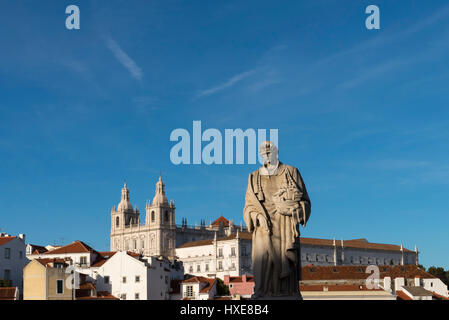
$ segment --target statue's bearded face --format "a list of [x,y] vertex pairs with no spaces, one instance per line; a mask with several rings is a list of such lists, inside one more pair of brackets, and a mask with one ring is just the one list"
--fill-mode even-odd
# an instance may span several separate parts
[[275,165],[277,164],[278,160],[278,155],[276,151],[271,149],[269,149],[261,152],[260,154],[264,161],[264,166]]

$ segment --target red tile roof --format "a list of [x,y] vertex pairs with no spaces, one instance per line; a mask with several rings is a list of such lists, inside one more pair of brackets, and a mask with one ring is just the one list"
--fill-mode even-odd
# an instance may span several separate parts
[[[400,251],[400,246],[391,244],[385,244],[371,243],[364,239],[355,239],[353,240],[344,240],[343,246],[349,248],[368,249],[373,250],[396,251]],[[302,246],[303,245],[333,246],[334,241],[329,239],[307,238],[301,238],[300,242]],[[202,240],[184,243],[177,248],[184,248],[189,247],[210,245],[214,243],[212,239]],[[252,234],[248,232],[239,232],[240,239],[248,240],[252,240]],[[233,235],[217,239],[217,241],[222,241],[231,240],[236,238],[236,233],[231,234]],[[336,246],[341,248],[341,241],[336,241]],[[414,252],[408,249],[403,248],[404,252]]]
[[[302,268],[302,281],[315,280],[363,280],[370,276],[370,273],[365,273],[367,266],[306,266]],[[436,277],[426,272],[414,265],[405,265],[403,266],[379,266],[380,278],[390,277],[393,279],[399,277],[403,277],[409,279],[413,279],[417,276],[428,279]]]
[[15,287],[0,287],[0,300],[15,300],[16,296],[16,292],[17,288]]
[[44,253],[45,254],[51,255],[56,254],[61,254],[80,253],[87,253],[91,252],[92,253],[96,253],[96,251],[86,244],[81,241],[76,241],[70,244]]
[[107,260],[113,256],[116,252],[98,252],[99,255],[96,260],[96,261],[90,266],[95,268],[97,267],[101,267]]
[[[400,246],[391,244],[387,244],[371,243],[364,239],[354,239],[352,240],[343,240],[343,246],[348,248],[369,249],[373,250],[396,251],[400,251]],[[329,239],[304,238],[303,238],[302,237],[300,241],[302,245],[314,245],[329,246],[333,247],[334,241]],[[336,247],[342,247],[342,244],[340,240],[336,240]],[[415,252],[408,249],[403,248],[404,252]]]
[[14,236],[9,236],[7,237],[0,237],[0,246],[1,246],[13,240],[14,239],[18,238]]
[[185,283],[203,283],[207,284],[200,290],[200,293],[207,293],[210,291],[217,280],[215,279],[207,278],[199,276],[196,276],[183,281],[182,280],[183,285]]
[[369,289],[364,285],[359,285],[334,284],[330,285],[300,285],[300,291],[385,291],[382,289]]
[[40,254],[44,253],[48,251],[49,250],[44,247],[45,246],[34,245],[30,244],[30,245],[32,248],[33,249],[32,254]]
[[395,292],[397,296],[397,300],[413,300],[412,298],[407,295],[407,294],[400,290],[398,290]]
[[436,292],[432,292],[433,296],[438,300],[449,300],[449,298],[438,294]]
[[219,218],[212,223],[212,226],[217,226],[217,227],[221,225],[219,224],[223,224],[224,227],[228,227],[229,225],[229,220],[228,220],[221,215]]

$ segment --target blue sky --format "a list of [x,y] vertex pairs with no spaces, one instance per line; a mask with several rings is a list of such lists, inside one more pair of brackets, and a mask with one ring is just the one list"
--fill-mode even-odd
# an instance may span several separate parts
[[[449,267],[448,243],[449,147],[448,87],[449,73],[449,6],[446,1],[246,1],[98,1],[1,1],[0,3],[0,160],[0,201],[2,208],[0,229],[11,234],[25,233],[32,244],[66,243],[80,239],[100,250],[109,249],[110,208],[119,203],[121,187],[125,178],[131,191],[131,202],[143,210],[146,200],[153,198],[157,178],[162,170],[168,197],[175,200],[177,223],[185,216],[190,224],[213,220],[222,214],[240,224],[248,175],[257,165],[174,166],[170,161],[170,133],[178,127],[191,131],[193,120],[201,120],[204,128],[230,129],[241,128],[279,129],[280,160],[300,168],[312,201],[312,217],[302,236],[344,239],[365,238],[372,242],[402,244],[411,249],[418,245],[422,264]],[[379,5],[381,12],[381,30],[368,31],[365,27],[365,7],[371,4]],[[81,12],[81,30],[70,31],[65,28],[65,7],[71,4],[79,5]]]

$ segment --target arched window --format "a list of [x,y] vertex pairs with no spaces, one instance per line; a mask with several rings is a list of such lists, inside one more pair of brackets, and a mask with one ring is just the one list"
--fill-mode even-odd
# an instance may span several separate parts
[[169,220],[169,214],[167,210],[164,212],[164,218],[165,222],[168,222]]
[[134,247],[134,249],[137,249],[137,240],[135,240],[133,241]]
[[151,222],[154,222],[155,220],[155,214],[153,210],[151,213]]
[[119,227],[120,224],[119,219],[120,221],[119,217],[116,217],[116,227]]

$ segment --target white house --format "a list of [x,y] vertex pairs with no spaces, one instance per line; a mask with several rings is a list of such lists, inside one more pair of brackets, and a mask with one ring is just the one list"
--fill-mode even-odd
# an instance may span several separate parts
[[203,240],[186,243],[176,248],[176,255],[179,260],[183,262],[186,274],[203,277],[216,278],[224,279],[224,275],[235,276],[240,276],[247,273],[251,273],[251,234],[237,231],[229,236],[223,238],[210,240]]
[[96,285],[98,291],[107,291],[123,300],[169,300],[170,284],[172,279],[182,279],[184,274],[181,263],[176,262],[174,263],[166,258],[146,257],[141,257],[128,252],[121,251],[116,253],[101,265],[96,272]]
[[217,279],[214,279],[196,276],[181,282],[181,296],[183,300],[212,300],[216,296],[217,292]]
[[1,232],[0,237],[0,279],[12,282],[10,286],[19,288],[21,294],[23,291],[23,269],[27,263],[26,254],[25,235],[21,233],[18,237],[9,235]]

